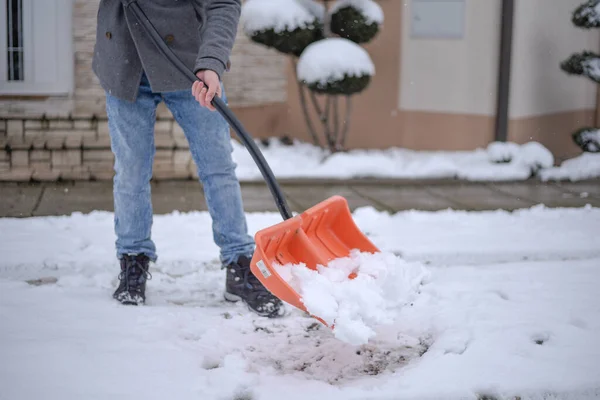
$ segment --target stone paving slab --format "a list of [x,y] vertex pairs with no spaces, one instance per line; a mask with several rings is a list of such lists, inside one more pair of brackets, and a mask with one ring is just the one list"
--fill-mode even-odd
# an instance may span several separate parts
[[[103,181],[99,182],[74,183],[46,185],[39,205],[33,212],[33,216],[61,215],[76,212],[88,213],[95,210],[114,211],[112,182]],[[170,181],[166,182],[152,183],[151,192],[154,214],[164,214],[176,211],[184,212],[206,210],[206,204],[201,186],[196,182],[181,182]]]
[[543,204],[549,207],[583,207],[589,204],[596,207],[600,207],[600,198],[596,198],[589,196],[584,192],[574,193],[573,189],[569,190],[566,188],[555,184],[539,185],[526,185],[510,183],[506,184],[500,183],[489,186],[501,193],[514,196],[519,199],[532,202],[538,204]]
[[456,185],[439,185],[426,187],[427,191],[443,198],[456,205],[452,207],[454,209],[479,211],[500,209],[509,210],[534,206],[536,202],[522,198],[517,197],[497,191],[485,184],[458,184]]
[[358,193],[367,198],[371,198],[383,206],[390,211],[395,212],[416,209],[427,211],[434,211],[454,207],[459,207],[460,205],[450,200],[430,192],[425,187],[407,186],[396,186],[388,187],[365,185],[355,185],[351,187]]
[[112,187],[110,182],[87,182],[86,185],[82,185],[69,183],[59,183],[51,185],[45,185],[41,199],[37,207],[31,211],[33,216],[66,215],[75,212],[88,213],[95,210],[102,210],[113,211]]
[[[340,195],[346,198],[352,210],[365,206],[372,206],[380,210],[394,212],[413,209],[431,211],[450,208],[465,210],[486,210],[503,209],[510,210],[542,204],[552,207],[582,207],[588,204],[600,208],[600,180],[580,182],[562,182],[558,183],[533,181],[492,183],[478,183],[454,181],[414,181],[407,183],[388,181],[354,180],[347,183],[342,181],[330,182],[285,182],[282,187],[292,211],[301,212],[334,195]],[[38,183],[0,183],[0,217],[21,217],[51,215],[63,215],[78,212],[86,213],[95,210],[113,211],[112,181],[93,182],[87,181],[74,182]],[[152,183],[152,198],[155,214],[171,213],[175,210],[183,212],[207,210],[202,186],[195,180],[185,181],[161,181]],[[275,203],[265,183],[243,183],[242,188],[244,207],[247,212],[277,211]]]
[[288,199],[300,204],[301,208],[294,211],[303,211],[335,195],[340,195],[346,199],[351,210],[361,207],[372,205],[381,210],[381,204],[374,204],[373,200],[365,198],[347,186],[339,185],[313,186],[299,185],[301,186],[284,186],[283,189],[286,194]]
[[566,193],[567,192],[572,193],[578,196],[587,196],[600,199],[600,180],[589,182],[562,182],[555,184],[560,188]]
[[184,212],[201,211],[207,210],[207,207],[202,186],[196,181],[161,181],[152,184],[152,196],[153,210],[155,214],[168,214],[174,211]]
[[[253,184],[242,184],[241,186],[244,209],[248,212],[259,212],[278,211],[275,201],[271,193],[266,184],[251,183]],[[299,212],[302,211],[302,205],[294,199],[286,195],[286,200],[291,210]],[[285,194],[285,187],[281,187],[282,190]]]
[[42,194],[43,188],[42,186],[27,186],[14,183],[7,183],[0,185],[0,217],[27,217],[31,216]]

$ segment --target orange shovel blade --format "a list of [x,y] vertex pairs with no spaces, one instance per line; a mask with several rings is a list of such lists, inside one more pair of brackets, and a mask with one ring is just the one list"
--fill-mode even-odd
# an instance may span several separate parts
[[[375,253],[380,251],[358,228],[354,222],[349,208],[346,199],[340,196],[334,196],[309,209],[301,214],[275,225],[259,231],[255,234],[256,248],[251,264],[251,271],[272,294],[284,301],[308,313],[302,302],[301,297],[280,275],[274,267],[274,263],[284,266],[288,264],[305,264],[307,268],[316,270],[317,264],[325,266],[334,259],[349,256],[351,251],[355,249],[365,252]],[[318,316],[313,316],[323,322]]]

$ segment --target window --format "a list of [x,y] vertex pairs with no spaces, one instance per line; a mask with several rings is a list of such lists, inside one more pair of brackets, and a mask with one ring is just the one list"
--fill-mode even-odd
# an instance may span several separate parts
[[0,95],[67,95],[72,91],[74,78],[73,57],[72,9],[74,0],[0,0]]
[[22,7],[22,0],[9,0],[7,3],[7,51],[8,63],[7,61],[8,77],[8,81],[23,81],[23,20],[22,16],[23,12]]
[[466,5],[464,0],[413,0],[412,7],[411,36],[415,38],[442,39],[462,39],[464,35]]

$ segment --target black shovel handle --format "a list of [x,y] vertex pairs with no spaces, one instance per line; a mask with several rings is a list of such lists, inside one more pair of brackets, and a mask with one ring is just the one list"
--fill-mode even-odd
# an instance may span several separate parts
[[[232,127],[251,155],[261,172],[275,200],[276,204],[283,219],[286,220],[292,218],[292,214],[285,198],[269,166],[251,136],[220,97],[215,96],[211,103],[220,113]],[[154,26],[139,6],[136,1],[126,0],[122,0],[123,5],[130,10],[140,23],[158,49],[177,69],[193,82],[197,80],[201,81],[172,51],[164,42]]]

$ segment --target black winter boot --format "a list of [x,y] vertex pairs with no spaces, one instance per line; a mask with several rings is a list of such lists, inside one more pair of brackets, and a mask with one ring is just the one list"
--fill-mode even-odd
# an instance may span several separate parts
[[250,266],[251,260],[242,255],[237,261],[224,267],[227,269],[225,299],[228,301],[235,302],[241,300],[254,312],[262,316],[273,318],[282,316],[284,312],[283,302],[279,299],[270,293],[254,275],[251,271]]
[[118,277],[121,282],[112,297],[124,305],[137,305],[145,303],[145,298],[146,280],[151,279],[151,275],[148,270],[149,268],[149,258],[143,254],[138,255],[125,255],[120,259],[121,272]]

